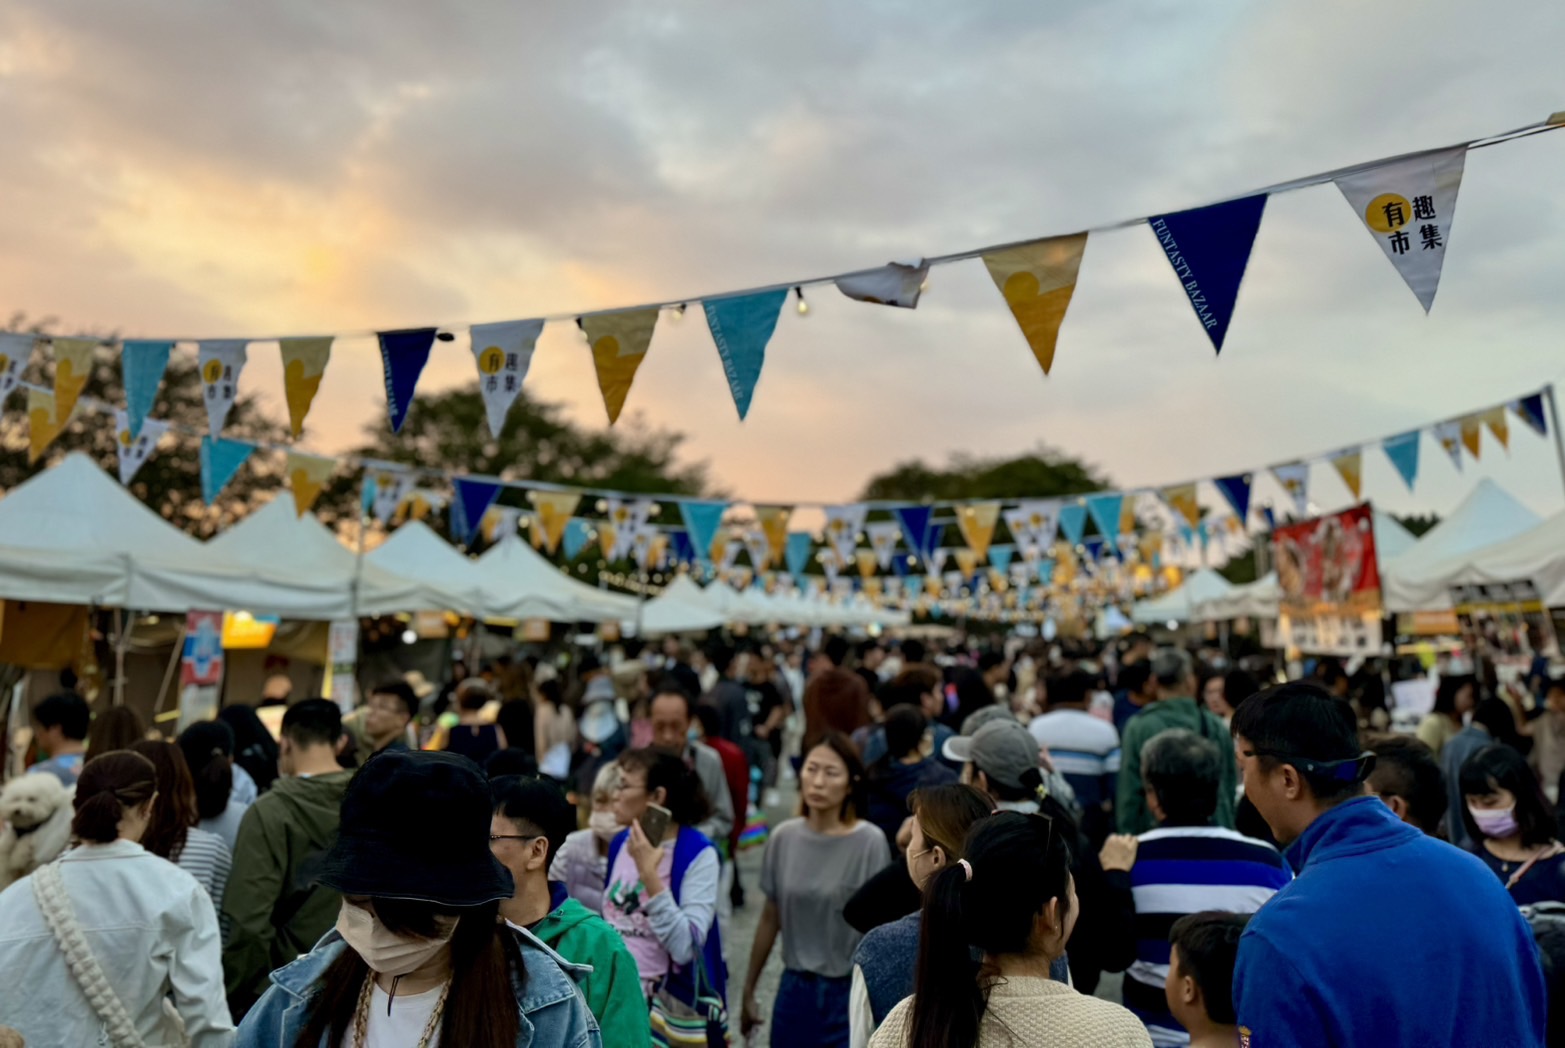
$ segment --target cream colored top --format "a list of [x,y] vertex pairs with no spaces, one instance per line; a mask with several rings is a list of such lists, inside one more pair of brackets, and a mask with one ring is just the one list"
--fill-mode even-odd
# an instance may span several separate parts
[[[1144,1026],[1126,1008],[1097,998],[1086,996],[1061,983],[1042,978],[1007,978],[994,985],[980,1029],[978,1048],[1014,1048],[1021,1045],[1047,1045],[1053,1048],[1151,1048],[1152,1042]],[[912,996],[898,1003],[870,1040],[870,1048],[905,1048],[912,1023]]]

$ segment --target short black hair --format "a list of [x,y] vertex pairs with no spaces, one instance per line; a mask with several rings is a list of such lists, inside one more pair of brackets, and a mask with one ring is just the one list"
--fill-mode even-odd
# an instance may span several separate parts
[[856,653],[857,658],[861,661],[869,655],[872,651],[878,650],[882,647],[877,640],[871,638],[860,642],[857,646]]
[[1145,689],[1146,685],[1151,678],[1151,667],[1148,661],[1144,660],[1121,666],[1117,676],[1117,685],[1129,694],[1139,694]]
[[1091,692],[1095,689],[1096,681],[1092,674],[1079,669],[1048,678],[1046,682],[1046,701],[1048,706],[1084,704],[1089,701]]
[[1367,739],[1367,748],[1377,756],[1376,766],[1369,780],[1376,792],[1383,796],[1395,796],[1405,801],[1412,819],[1427,833],[1435,833],[1447,809],[1448,800],[1444,775],[1431,749],[1414,737],[1388,734]]
[[484,771],[486,778],[493,780],[508,776],[536,777],[539,773],[538,762],[532,753],[514,746],[494,751],[484,762]]
[[899,646],[904,664],[920,663],[924,661],[926,650],[923,643],[913,638],[906,638],[901,641]]
[[717,671],[720,677],[727,677],[737,654],[734,647],[721,640],[709,640],[704,649],[704,653],[711,664]]
[[1345,779],[1306,771],[1297,761],[1324,762],[1352,761],[1360,755],[1356,717],[1350,705],[1327,692],[1320,684],[1309,681],[1294,681],[1258,692],[1241,702],[1232,719],[1231,730],[1234,737],[1243,737],[1254,749],[1262,769],[1270,770],[1281,764],[1292,764],[1307,782],[1317,800],[1328,805],[1362,794],[1362,784],[1357,778]]
[[648,701],[647,711],[650,718],[652,706],[658,699],[669,697],[677,698],[684,703],[688,720],[694,720],[697,702],[685,689],[676,685],[671,687],[660,687],[655,690]]
[[1169,941],[1178,951],[1178,973],[1191,977],[1201,992],[1209,1021],[1222,1025],[1235,1025],[1237,1018],[1233,997],[1233,975],[1241,936],[1250,918],[1248,914],[1207,911],[1182,916],[1171,925]]
[[52,695],[40,701],[33,709],[32,716],[39,726],[46,728],[58,727],[66,738],[83,742],[88,735],[91,717],[90,708],[85,699],[77,693],[67,691]]
[[991,649],[985,651],[979,656],[977,665],[980,673],[986,673],[990,670],[1004,664],[1006,660],[1005,652]]
[[920,706],[903,704],[896,707],[886,713],[883,720],[887,757],[893,761],[902,759],[917,750],[921,744],[927,729],[927,720]]
[[558,785],[544,778],[507,775],[491,779],[490,785],[494,813],[514,821],[526,832],[536,832],[546,837],[548,843],[546,866],[550,865],[569,834],[577,828],[577,811]]
[[708,739],[720,738],[722,734],[721,714],[716,707],[706,703],[698,703],[691,706],[695,720],[701,724],[703,735]]
[[[1525,758],[1517,751],[1506,745],[1488,745],[1471,756],[1462,764],[1458,774],[1459,791],[1462,797],[1487,794],[1498,788],[1511,792],[1515,800],[1515,816],[1525,846],[1539,846],[1554,840],[1558,832],[1556,821],[1539,784]],[[1484,839],[1465,803],[1461,807],[1461,818],[1470,838],[1476,842]]]
[[410,720],[416,719],[419,713],[420,701],[413,689],[403,678],[393,678],[371,689],[371,695],[380,694],[388,695],[396,698],[403,703],[407,710]]
[[923,690],[910,679],[904,679],[905,674],[883,683],[875,690],[876,697],[883,711],[888,712],[899,706],[921,707]]
[[821,647],[820,652],[836,667],[840,667],[845,663],[849,648],[849,643],[844,637],[833,635],[826,638]]
[[334,702],[319,698],[311,698],[295,703],[287,709],[282,719],[281,734],[289,739],[296,746],[336,745],[342,734],[341,710]]
[[1209,824],[1217,810],[1222,770],[1222,754],[1216,743],[1186,729],[1171,729],[1160,733],[1147,743],[1141,754],[1142,782],[1155,792],[1167,826],[1204,826]]

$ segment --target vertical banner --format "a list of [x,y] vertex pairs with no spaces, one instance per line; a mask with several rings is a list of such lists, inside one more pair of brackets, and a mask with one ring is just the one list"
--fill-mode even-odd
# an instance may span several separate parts
[[311,509],[328,483],[337,465],[335,458],[305,454],[289,450],[286,456],[286,468],[297,516],[301,517]]
[[95,351],[99,344],[96,340],[71,338],[54,338],[51,343],[56,363],[53,398],[56,405],[57,415],[62,421],[70,418],[75,409],[77,401],[91,377]]
[[723,516],[729,506],[726,502],[712,501],[685,500],[678,503],[684,524],[698,562],[708,562],[712,555],[712,545]]
[[786,299],[787,289],[704,301],[703,307],[740,419],[745,419],[764,363],[766,347],[775,330],[780,311]]
[[1361,448],[1346,449],[1332,456],[1330,460],[1341,478],[1356,499],[1361,498],[1362,482],[1362,455]]
[[1435,437],[1451,458],[1454,465],[1458,472],[1462,471],[1463,466],[1461,452],[1461,427],[1458,421],[1440,422],[1431,428]]
[[[491,505],[484,511],[480,526],[486,542],[491,543],[516,535],[519,529],[523,511],[520,507]],[[568,539],[570,532],[570,523],[579,519],[572,517],[561,540]]]
[[1300,462],[1285,464],[1272,467],[1272,472],[1276,480],[1293,499],[1295,507],[1295,513],[1298,518],[1303,519],[1308,516],[1309,464]]
[[520,392],[529,368],[536,342],[544,326],[544,320],[535,319],[476,325],[471,328],[471,347],[479,374],[480,391],[484,401],[491,434],[498,439],[504,426],[507,414]]
[[393,433],[400,433],[408,410],[413,402],[418,381],[427,361],[438,330],[434,327],[380,332],[377,336],[382,357],[388,413]]
[[759,525],[770,547],[770,563],[774,566],[781,564],[785,555],[789,537],[788,528],[793,508],[785,506],[754,506],[754,510]]
[[1247,521],[1252,487],[1252,477],[1248,474],[1240,474],[1226,477],[1214,478],[1214,484],[1233,510],[1241,523]]
[[896,520],[892,521],[880,521],[867,524],[865,529],[878,564],[883,571],[890,570],[891,562],[902,527]]
[[1060,530],[1071,545],[1080,545],[1084,536],[1087,517],[1087,507],[1078,500],[1061,505],[1058,511],[1058,518]]
[[133,437],[130,431],[127,413],[122,409],[115,409],[119,479],[124,486],[128,486],[143,464],[151,457],[164,433],[169,430],[169,422],[151,419],[144,420],[140,434]]
[[1181,212],[1153,217],[1147,219],[1206,333],[1219,354],[1236,304],[1237,295],[1268,198],[1262,194]]
[[1124,505],[1124,497],[1120,492],[1086,496],[1085,507],[1098,533],[1112,544],[1117,538],[1120,532]]
[[198,365],[203,387],[203,396],[208,416],[210,436],[214,439],[218,439],[237,396],[237,385],[247,358],[247,342],[243,340],[205,340],[198,344]]
[[219,611],[192,611],[187,612],[181,654],[179,728],[216,716],[220,691],[225,669],[225,658],[222,643],[223,612]]
[[1279,528],[1273,534],[1273,561],[1282,593],[1280,627],[1291,645],[1307,653],[1368,655],[1380,650],[1381,589],[1371,507],[1366,503],[1332,515]]
[[30,360],[37,337],[31,334],[0,333],[0,407],[17,387],[23,372]]
[[302,435],[304,425],[330,358],[333,336],[284,338],[280,340],[286,402],[288,407],[292,437],[296,440]]
[[766,535],[759,529],[746,531],[744,538],[744,544],[750,558],[751,564],[757,575],[765,570],[771,559],[771,547]]
[[1385,163],[1335,179],[1338,188],[1428,313],[1438,287],[1465,161],[1466,146],[1429,152]]
[[328,627],[328,649],[329,671],[325,697],[334,700],[344,714],[352,712],[356,705],[357,695],[356,667],[358,651],[359,631],[358,620],[333,620]]
[[209,435],[202,435],[199,456],[200,474],[203,500],[208,505],[213,505],[222,490],[226,487],[255,450],[254,445],[244,442],[222,438],[214,439]]
[[139,436],[143,422],[151,412],[167,366],[173,343],[169,341],[129,340],[123,343],[121,360],[126,399],[126,411],[129,431],[133,437]]
[[1418,472],[1421,431],[1417,430],[1386,438],[1381,445],[1388,458],[1411,492],[1414,487]]
[[597,378],[610,424],[617,422],[636,374],[647,353],[659,314],[657,308],[617,313],[583,315],[579,323],[591,346]]
[[977,551],[968,547],[959,547],[952,553],[964,581],[972,579],[976,572],[980,558]]
[[957,523],[963,537],[977,559],[982,560],[987,554],[999,517],[1001,504],[997,501],[957,506]]
[[992,279],[1006,301],[1043,372],[1047,375],[1051,370],[1059,332],[1075,289],[1080,264],[1089,234],[1080,233],[1045,239],[985,254],[983,260]]
[[69,415],[62,419],[59,414],[59,402],[54,394],[30,388],[28,392],[29,444],[29,464],[36,463],[48,447],[63,431],[69,420]]
[[841,293],[857,301],[910,309],[916,308],[929,270],[928,263],[920,262],[916,264],[892,263],[876,269],[837,278],[833,283]]
[[578,506],[581,498],[580,493],[562,492],[549,492],[534,490],[528,493],[528,497],[535,507],[536,515],[536,526],[542,534],[544,547],[551,555],[559,547],[566,525]]

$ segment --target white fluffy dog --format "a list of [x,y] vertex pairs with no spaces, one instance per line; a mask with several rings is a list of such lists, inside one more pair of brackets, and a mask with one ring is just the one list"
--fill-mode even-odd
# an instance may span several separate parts
[[52,773],[27,773],[10,781],[0,791],[0,818],[6,825],[0,832],[0,890],[59,856],[70,841],[74,788],[65,787]]

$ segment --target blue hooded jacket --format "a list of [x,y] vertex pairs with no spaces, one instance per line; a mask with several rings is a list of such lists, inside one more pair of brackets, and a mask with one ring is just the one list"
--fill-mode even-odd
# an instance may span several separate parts
[[1474,857],[1401,822],[1377,797],[1361,797],[1341,803],[1320,815],[1285,853],[1299,875],[1259,910],[1242,936],[1233,984],[1242,1044],[1250,1048],[1347,1046],[1473,1048],[1530,1048],[1544,1044],[1546,1005],[1544,981],[1534,940],[1517,907],[1492,872]]

